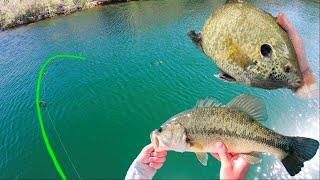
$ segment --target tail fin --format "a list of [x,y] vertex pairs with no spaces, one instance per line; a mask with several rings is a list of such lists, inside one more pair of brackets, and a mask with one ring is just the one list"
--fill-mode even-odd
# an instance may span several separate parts
[[201,39],[201,35],[200,33],[196,33],[195,30],[192,30],[188,32],[188,35],[189,37],[192,41],[198,48],[202,50]]
[[309,160],[314,157],[319,147],[319,142],[316,140],[308,138],[298,137],[292,137],[289,143],[289,153],[282,161],[283,164],[290,175],[293,176],[299,173],[304,165],[303,164],[304,162]]

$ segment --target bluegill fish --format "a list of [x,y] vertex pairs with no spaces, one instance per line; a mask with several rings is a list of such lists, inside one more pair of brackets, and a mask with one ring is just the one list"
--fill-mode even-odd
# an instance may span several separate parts
[[280,159],[291,176],[300,172],[304,162],[309,160],[314,157],[319,147],[319,142],[313,139],[302,137],[295,137],[285,136],[280,134],[261,125],[259,121],[267,119],[267,114],[265,108],[256,97],[249,95],[241,95],[233,100],[225,106],[222,106],[212,99],[200,100],[193,109],[182,112],[172,117],[159,128],[153,131],[150,135],[151,140],[156,150],[156,151],[169,150],[180,152],[195,152],[197,157],[202,164],[206,166],[208,157],[207,152],[216,153],[215,143],[219,141],[223,142],[230,152],[238,153],[240,157],[252,164],[261,162],[260,152],[270,153]]
[[268,89],[287,88],[295,90],[300,86],[302,78],[295,50],[292,43],[287,34],[278,24],[273,16],[268,13],[263,11],[252,5],[238,0],[228,0],[228,2],[215,11],[206,21],[201,31],[197,33],[193,30],[188,33],[191,39],[209,58],[213,60],[220,69],[220,73],[214,76],[227,82],[235,82],[258,88]]

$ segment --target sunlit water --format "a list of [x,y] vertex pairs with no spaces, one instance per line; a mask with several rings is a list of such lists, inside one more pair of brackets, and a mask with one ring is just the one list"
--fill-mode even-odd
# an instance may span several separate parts
[[[313,101],[301,100],[293,96],[290,90],[279,90],[269,91],[247,87],[243,85],[225,83],[213,77],[218,71],[217,66],[198,50],[187,37],[186,33],[191,29],[199,30],[208,16],[224,2],[215,0],[151,0],[100,7],[63,17],[59,17],[0,33],[0,145],[0,178],[59,178],[42,140],[35,107],[35,91],[38,72],[46,59],[61,52],[88,57],[88,62],[71,59],[57,59],[46,68],[47,76],[42,80],[41,99],[48,103],[42,112],[49,139],[63,170],[69,178],[78,178],[62,147],[50,121],[51,118],[81,178],[123,178],[129,166],[141,149],[150,142],[149,133],[173,115],[184,110],[192,108],[197,100],[207,97],[214,97],[224,104],[240,94],[249,93],[258,97],[267,107],[269,119],[264,125],[284,135],[303,136],[319,140],[319,107],[318,100]],[[296,27],[304,41],[307,57],[319,82],[319,1],[270,1],[263,0],[252,3],[276,16],[279,11],[283,11]],[[203,167],[198,161],[193,153],[183,153],[169,152],[164,166],[158,172],[154,178],[218,178],[220,165],[218,161],[210,157],[207,167]],[[247,178],[275,178],[286,179],[290,177],[282,165],[274,156],[265,154],[262,163],[251,166]],[[295,178],[319,179],[319,152],[313,159],[305,163],[305,167]],[[160,60],[164,63],[151,63]]]

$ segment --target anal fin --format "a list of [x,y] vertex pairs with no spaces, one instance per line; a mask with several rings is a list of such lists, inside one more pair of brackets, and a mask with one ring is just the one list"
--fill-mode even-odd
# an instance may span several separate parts
[[258,152],[252,152],[250,153],[245,153],[239,154],[239,157],[245,160],[249,163],[252,164],[256,164],[261,162],[262,161],[261,156],[262,155]]

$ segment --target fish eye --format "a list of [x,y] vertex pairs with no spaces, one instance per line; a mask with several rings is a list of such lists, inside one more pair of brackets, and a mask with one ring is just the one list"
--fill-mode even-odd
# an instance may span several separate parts
[[271,46],[267,44],[263,44],[261,47],[260,52],[261,50],[261,53],[264,57],[269,56],[270,56],[272,51],[272,47]]
[[288,66],[286,66],[283,68],[284,72],[289,73],[290,71],[290,67]]
[[187,137],[186,140],[187,143],[190,143],[191,139],[190,141],[190,138]]
[[162,128],[161,126],[158,130],[158,132],[162,133],[160,132],[162,132]]

